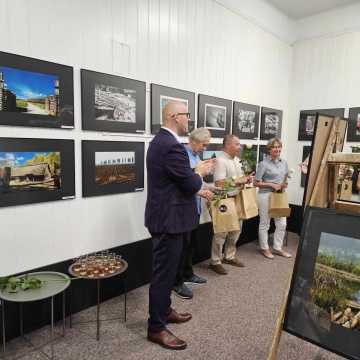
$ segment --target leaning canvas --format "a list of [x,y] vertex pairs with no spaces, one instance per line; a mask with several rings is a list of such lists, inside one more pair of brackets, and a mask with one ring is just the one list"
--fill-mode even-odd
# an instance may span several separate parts
[[341,213],[337,213],[334,209],[308,208],[306,214],[296,260],[287,307],[284,326],[285,330],[295,335],[352,360],[360,360],[360,235],[358,230],[360,226],[360,216]]

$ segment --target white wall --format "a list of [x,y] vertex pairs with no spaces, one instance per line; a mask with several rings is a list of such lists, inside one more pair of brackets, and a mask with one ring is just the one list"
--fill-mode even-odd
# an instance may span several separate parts
[[[345,8],[327,12],[298,22],[298,30],[299,38],[294,45],[291,96],[288,129],[288,144],[286,150],[286,156],[291,166],[296,169],[293,179],[290,183],[289,190],[290,203],[302,205],[303,189],[299,191],[300,175],[298,164],[301,162],[303,145],[310,145],[311,142],[297,141],[299,114],[300,110],[332,108],[346,108],[345,115],[348,116],[348,108],[360,106],[360,73],[359,69],[360,59],[360,5],[356,4]],[[357,143],[346,143],[344,149],[347,153],[351,151],[350,146]]]
[[[212,0],[67,0],[58,1],[24,0],[0,0],[1,5],[0,38],[0,50],[74,66],[75,116],[75,130],[65,130],[30,128],[1,127],[0,132],[1,137],[64,138],[75,139],[76,163],[76,199],[72,200],[5,208],[0,209],[1,244],[0,257],[0,276],[26,270],[64,260],[89,252],[137,241],[148,237],[143,221],[146,192],[107,196],[85,199],[81,197],[81,139],[149,141],[149,136],[114,136],[81,131],[80,87],[79,68],[85,68],[110,73],[115,73],[142,80],[221,97],[283,109],[285,120],[288,116],[288,111],[292,50],[286,41],[266,30],[270,26],[268,21],[267,27],[257,25]],[[147,132],[150,124],[148,100],[147,107]],[[289,32],[284,27],[283,36]],[[277,26],[274,18],[273,27]]]

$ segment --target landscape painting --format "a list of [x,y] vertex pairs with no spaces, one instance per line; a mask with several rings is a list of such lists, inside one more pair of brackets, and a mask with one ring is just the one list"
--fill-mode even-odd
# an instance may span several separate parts
[[105,185],[117,183],[121,184],[122,183],[135,184],[136,175],[135,152],[95,152],[95,180],[96,184],[101,185]]

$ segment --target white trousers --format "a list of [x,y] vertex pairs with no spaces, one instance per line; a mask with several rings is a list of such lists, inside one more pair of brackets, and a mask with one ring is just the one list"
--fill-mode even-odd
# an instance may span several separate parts
[[[259,226],[259,230],[258,234],[260,247],[263,251],[269,249],[268,240],[268,232],[270,225],[270,218],[268,212],[269,200],[270,192],[266,193],[261,193],[259,192],[257,196],[259,212],[260,221]],[[276,229],[274,235],[274,239],[273,248],[276,250],[282,250],[283,242],[285,236],[286,228],[286,217],[282,217],[278,218],[274,218]]]
[[216,234],[214,234],[212,241],[212,245],[211,258],[210,263],[214,265],[221,264],[223,257],[227,260],[231,260],[235,258],[237,247],[236,249],[236,244],[239,239],[241,233],[242,225],[242,220],[239,221],[240,227],[240,231],[225,232]]

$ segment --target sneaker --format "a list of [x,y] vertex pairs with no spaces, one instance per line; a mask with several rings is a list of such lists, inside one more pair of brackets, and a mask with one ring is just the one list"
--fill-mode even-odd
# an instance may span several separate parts
[[291,258],[292,256],[291,254],[283,250],[279,250],[273,249],[273,253],[280,256],[287,258]]
[[210,264],[209,267],[209,269],[213,270],[215,272],[220,275],[224,275],[228,274],[227,270],[220,264]]
[[184,284],[180,284],[182,285],[174,286],[173,290],[175,294],[176,295],[181,298],[184,299],[191,299],[193,298],[193,294],[191,289]]
[[207,282],[207,280],[206,279],[194,274],[192,276],[184,281],[184,284],[188,285],[191,284],[203,284]]

